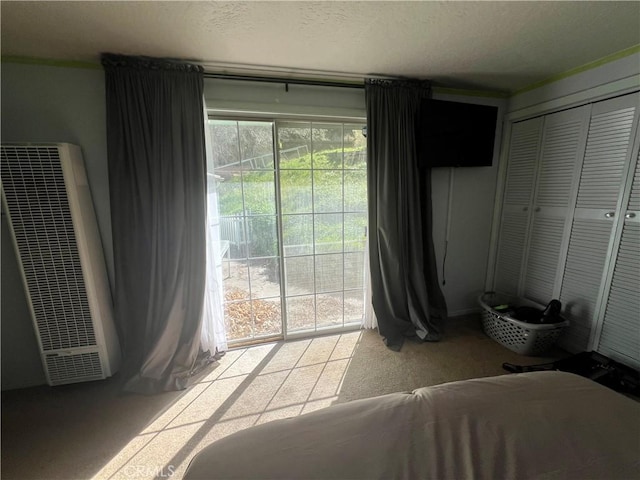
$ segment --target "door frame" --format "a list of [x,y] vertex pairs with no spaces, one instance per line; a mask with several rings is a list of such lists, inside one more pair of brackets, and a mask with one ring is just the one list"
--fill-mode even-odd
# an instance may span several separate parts
[[270,122],[272,127],[272,144],[273,158],[276,229],[278,252],[278,263],[280,271],[280,283],[281,333],[228,341],[230,348],[235,348],[283,340],[301,339],[348,332],[361,329],[361,323],[352,322],[348,324],[344,324],[344,312],[343,314],[343,326],[318,327],[315,321],[313,329],[303,330],[290,332],[287,327],[286,272],[284,266],[284,252],[280,165],[280,156],[278,132],[278,123],[291,122],[346,125],[344,124],[366,125],[366,118],[317,116],[309,115],[272,114],[253,112],[249,115],[245,112],[231,112],[207,111],[207,123],[212,120],[225,120],[239,122]]

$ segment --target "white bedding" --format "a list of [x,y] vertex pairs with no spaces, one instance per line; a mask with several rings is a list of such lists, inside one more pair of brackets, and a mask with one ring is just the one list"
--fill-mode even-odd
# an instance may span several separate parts
[[298,417],[276,421],[235,433],[208,446],[195,457],[185,475],[185,479],[515,479],[539,478],[586,479],[640,478],[640,403],[584,378],[568,373],[551,371],[509,375],[456,382],[337,405]]

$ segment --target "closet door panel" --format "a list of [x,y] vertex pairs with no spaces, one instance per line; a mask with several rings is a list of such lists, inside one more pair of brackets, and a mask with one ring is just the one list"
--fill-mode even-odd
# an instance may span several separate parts
[[632,182],[632,186],[629,198],[627,210],[626,215],[635,215],[636,222],[638,218],[638,213],[640,213],[640,153],[636,161],[636,166]]
[[540,146],[543,118],[537,118],[530,120],[513,124],[509,152],[509,162],[506,180],[501,225],[496,263],[496,270],[494,288],[504,293],[517,294],[521,275],[534,185],[535,181],[535,170]]
[[535,202],[536,207],[568,207],[574,180],[576,162],[580,160],[582,151],[580,147],[584,137],[585,117],[583,108],[578,112],[570,111],[571,115],[565,121],[566,111],[558,114],[560,118],[551,118],[545,122],[545,134],[543,142],[543,151],[541,161],[538,187]]
[[545,305],[553,298],[554,283],[564,231],[565,223],[564,218],[559,218],[535,216],[531,231],[528,256],[529,260],[526,270],[525,281],[525,297]]
[[509,162],[505,189],[504,204],[509,205],[529,206],[532,198],[535,176],[535,170],[540,146],[541,132],[543,121],[542,117],[513,124],[509,156]]
[[640,368],[640,157],[636,161],[636,166],[627,207],[623,212],[625,216],[610,287],[608,294],[601,332],[597,349],[601,353],[623,362],[636,368]]
[[589,342],[593,321],[602,284],[602,278],[610,242],[612,222],[606,219],[601,219],[580,218],[576,216],[574,219],[560,297],[563,307],[563,316],[570,320],[570,325],[561,343],[566,350],[576,352],[587,350]]
[[522,259],[524,246],[526,242],[526,235],[529,218],[527,212],[523,212],[521,208],[517,208],[515,212],[514,209],[504,209],[503,214],[500,235],[499,252],[497,258],[495,288],[498,291],[510,294],[516,294],[520,280]]
[[637,94],[600,102],[593,105],[579,187],[560,297],[564,307],[563,314],[571,323],[560,344],[566,349],[574,352],[588,350],[590,335],[597,319],[598,303],[603,287],[604,275],[611,247],[611,237],[630,159],[638,98]]
[[629,162],[633,128],[639,97],[635,94],[595,104],[593,108],[584,160],[581,175],[576,205],[576,209],[593,209],[607,211],[615,211],[617,207],[624,174]]
[[613,276],[602,329],[598,351],[613,358],[617,358],[640,369],[640,224],[629,223],[624,226],[617,260]]
[[528,247],[523,290],[523,296],[545,305],[555,296],[558,289],[558,278],[561,273],[560,266],[563,262],[566,252],[568,237],[565,232],[571,227],[567,217],[571,217],[577,191],[577,177],[584,154],[589,117],[590,106],[585,106],[554,114],[545,117],[537,183],[535,194],[533,220]]

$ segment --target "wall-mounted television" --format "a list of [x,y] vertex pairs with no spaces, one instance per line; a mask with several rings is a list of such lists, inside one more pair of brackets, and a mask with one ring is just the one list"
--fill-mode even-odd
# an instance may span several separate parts
[[475,167],[492,165],[498,108],[494,106],[481,105],[430,99],[421,101],[417,126],[417,144],[419,159],[422,167]]

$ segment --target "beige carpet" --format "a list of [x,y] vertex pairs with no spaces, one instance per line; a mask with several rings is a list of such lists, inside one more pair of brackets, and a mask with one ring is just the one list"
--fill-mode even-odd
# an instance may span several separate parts
[[479,317],[475,315],[455,318],[450,320],[444,339],[436,343],[418,343],[406,340],[401,352],[397,353],[385,348],[380,349],[380,338],[376,331],[365,331],[361,337],[344,380],[338,401],[346,401],[399,391],[403,391],[457,380],[505,374],[501,366],[505,362],[528,365],[548,362],[569,355],[559,349],[548,352],[547,357],[530,357],[519,355],[503,347],[486,336],[481,329]]
[[204,373],[197,383],[185,391],[147,397],[119,394],[118,377],[106,381],[56,387],[40,387],[2,393],[2,479],[9,479],[180,478],[193,455],[209,443],[239,430],[275,419],[295,416],[336,403],[461,379],[504,374],[501,363],[531,364],[544,362],[566,355],[561,351],[552,352],[552,357],[535,358],[516,355],[483,335],[476,315],[451,320],[444,340],[438,343],[406,343],[401,352],[387,350],[376,331],[359,331],[285,343],[277,343],[233,350],[227,353],[216,367]]

